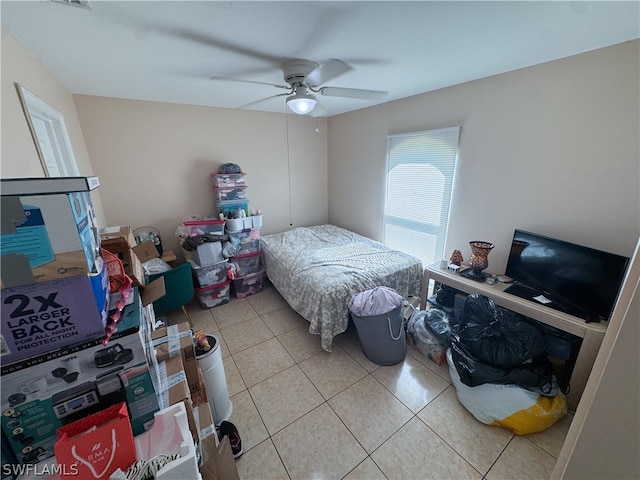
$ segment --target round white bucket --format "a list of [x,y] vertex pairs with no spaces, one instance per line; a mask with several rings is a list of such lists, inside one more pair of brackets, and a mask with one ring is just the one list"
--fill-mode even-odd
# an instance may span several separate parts
[[233,408],[232,402],[230,401],[220,346],[218,338],[214,335],[207,334],[206,336],[211,348],[210,350],[201,354],[197,354],[197,360],[203,376],[207,396],[215,425],[219,425],[222,421],[228,420],[231,416]]

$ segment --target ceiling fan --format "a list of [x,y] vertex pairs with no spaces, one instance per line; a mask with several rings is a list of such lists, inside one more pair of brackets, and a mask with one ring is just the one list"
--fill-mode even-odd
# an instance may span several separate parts
[[212,80],[236,81],[248,83],[267,85],[288,90],[287,92],[274,95],[240,106],[244,108],[281,96],[287,96],[286,103],[289,109],[297,114],[303,115],[312,112],[316,106],[317,100],[315,95],[351,98],[367,100],[378,100],[384,98],[388,93],[387,91],[369,90],[326,86],[325,83],[353,68],[341,60],[333,59],[323,65],[318,64],[317,62],[303,59],[291,59],[283,62],[280,67],[286,84],[278,84],[227,77],[213,76]]

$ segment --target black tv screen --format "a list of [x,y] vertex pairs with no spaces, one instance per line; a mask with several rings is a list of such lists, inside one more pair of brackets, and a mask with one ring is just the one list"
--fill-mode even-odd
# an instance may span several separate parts
[[548,306],[582,318],[589,322],[593,321],[608,320],[611,314],[627,268],[629,258],[537,234],[516,229],[514,234],[505,274],[517,282],[504,291],[542,303],[549,301]]

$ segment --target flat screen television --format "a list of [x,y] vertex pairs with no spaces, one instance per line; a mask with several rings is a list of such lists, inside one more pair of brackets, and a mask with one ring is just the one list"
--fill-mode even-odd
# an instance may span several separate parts
[[548,305],[550,307],[584,319],[588,322],[609,320],[629,262],[629,258],[622,256],[529,232],[515,229],[505,274],[514,280],[514,284],[508,287],[505,291],[512,294]]

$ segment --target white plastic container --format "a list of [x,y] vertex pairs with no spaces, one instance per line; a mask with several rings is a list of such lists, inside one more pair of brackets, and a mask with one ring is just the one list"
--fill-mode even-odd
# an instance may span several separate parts
[[226,220],[226,222],[227,230],[235,232],[240,231],[243,229],[244,225],[243,219],[241,218],[231,218]]
[[262,215],[254,215],[250,217],[252,221],[252,228],[260,228],[262,225]]
[[207,334],[206,337],[211,347],[209,351],[201,353],[199,349],[196,350],[196,357],[202,373],[204,381],[209,404],[212,414],[213,419],[215,426],[220,425],[221,422],[230,418],[233,410],[233,406],[230,400],[222,358],[219,339],[214,335]]
[[189,427],[186,410],[183,401],[155,413],[153,427],[148,431],[135,437],[135,441],[138,459],[148,460],[160,454],[179,454],[180,458],[172,461],[162,467],[155,475],[155,480],[165,480],[186,479],[201,480],[202,478],[199,472],[196,450]]

